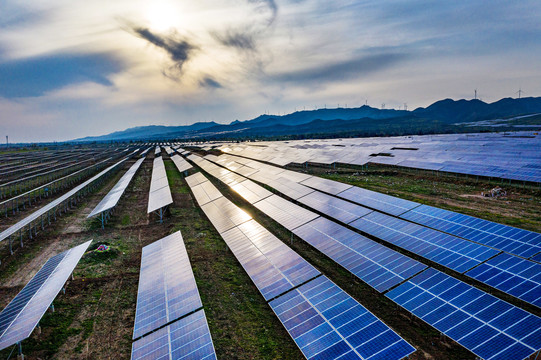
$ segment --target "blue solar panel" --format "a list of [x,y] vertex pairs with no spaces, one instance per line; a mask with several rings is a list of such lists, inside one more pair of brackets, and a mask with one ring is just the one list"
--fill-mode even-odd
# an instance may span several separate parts
[[417,254],[442,265],[450,268],[459,272],[464,272],[470,269],[484,261],[498,254],[496,250],[431,229],[383,214],[374,212],[357,220],[350,225],[364,232]]
[[397,216],[420,205],[419,203],[414,202],[376,192],[358,187],[353,187],[340,193],[337,196],[351,201],[364,206]]
[[306,205],[322,213],[347,224],[355,220],[372,212],[373,211],[357,204],[352,203],[335,197],[318,191],[317,191],[302,197],[297,200],[301,203]]
[[525,260],[509,254],[502,253],[466,273],[468,276],[523,300],[541,308],[541,265],[529,260]]
[[352,185],[346,184],[336,181],[328,179],[317,177],[314,176],[305,180],[301,182],[301,184],[327,193],[335,195],[348,189],[352,187]]
[[143,248],[142,253],[141,266],[133,338],[138,338],[162,326],[202,307],[196,283],[180,231],[178,231]]
[[425,205],[422,205],[399,216],[405,219],[476,242],[507,252],[527,258],[532,256],[541,251],[541,234],[485,220],[462,214]]
[[195,360],[207,360],[216,359],[215,351],[204,311],[202,309],[181,319],[146,336],[134,342],[132,346],[131,360],[145,359],[168,360],[172,359]]
[[325,218],[319,218],[298,228],[293,231],[296,235],[329,257],[378,291],[383,292],[396,285],[426,268],[427,266],[371,240],[332,221]]
[[381,321],[341,289],[324,276],[321,276],[268,303],[307,359],[357,359],[384,360],[402,359],[415,351],[415,349]]
[[398,304],[482,358],[487,360],[498,359],[504,360],[513,359],[523,359],[541,349],[541,318],[540,318],[432,268],[430,268],[405,283],[390,291],[386,296]]
[[317,214],[276,195],[272,195],[252,205],[290,231],[320,216]]
[[531,257],[531,260],[535,261],[539,263],[541,263],[541,253],[540,253],[536,255]]
[[269,300],[319,275],[319,271],[281,241],[254,220],[249,221],[221,234],[227,244],[266,300]]
[[17,343],[29,337],[56,296],[65,284],[71,274],[88,247],[92,241],[88,241],[82,244],[50,258],[29,282],[15,297],[0,314],[0,350]]

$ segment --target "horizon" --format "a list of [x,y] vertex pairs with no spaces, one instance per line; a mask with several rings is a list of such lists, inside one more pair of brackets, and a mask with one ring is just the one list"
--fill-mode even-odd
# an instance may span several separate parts
[[91,136],[98,136],[139,126],[185,126],[199,122],[225,124],[252,119],[265,113],[277,116],[317,108],[356,108],[366,104],[377,109],[420,108],[443,99],[472,99],[475,95],[487,103],[510,97],[535,97],[541,95],[541,73],[537,70],[541,57],[541,27],[536,16],[541,10],[541,4],[535,1],[509,2],[441,3],[431,8],[420,0],[404,3],[395,1],[330,3],[311,0],[291,1],[260,0],[187,2],[164,0],[156,2],[132,1],[76,3],[65,0],[43,3],[8,0],[0,5],[0,111],[3,115],[0,125],[0,137],[8,136],[15,143],[60,142]]

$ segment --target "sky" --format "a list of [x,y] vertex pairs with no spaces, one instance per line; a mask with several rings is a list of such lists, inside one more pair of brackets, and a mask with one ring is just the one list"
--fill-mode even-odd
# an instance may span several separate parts
[[505,1],[454,1],[398,0],[352,1],[305,0],[90,0],[1,0],[0,5],[0,140],[9,134],[10,142],[61,141],[113,132],[136,126],[153,125],[187,125],[197,122],[247,120],[264,113],[280,114],[325,107],[356,107],[366,104],[375,107],[415,109],[445,98],[472,99],[475,88],[482,101],[493,102],[505,97],[518,97],[517,90],[522,89],[522,96],[541,96],[541,2],[537,0]]

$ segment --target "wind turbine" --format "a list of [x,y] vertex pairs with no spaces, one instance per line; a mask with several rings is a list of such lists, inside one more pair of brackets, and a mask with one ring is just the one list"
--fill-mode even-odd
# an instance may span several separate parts
[[524,93],[521,89],[521,87],[519,87],[519,90],[514,94],[518,94],[518,97],[520,100],[522,93]]

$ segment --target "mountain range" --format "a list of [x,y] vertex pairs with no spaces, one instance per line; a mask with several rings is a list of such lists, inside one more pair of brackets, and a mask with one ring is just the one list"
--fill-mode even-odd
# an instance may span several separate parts
[[[425,108],[418,108],[412,111],[387,109],[377,109],[366,105],[356,108],[341,108],[300,111],[285,115],[261,115],[253,119],[242,121],[235,120],[229,124],[220,124],[213,122],[201,122],[186,126],[159,126],[155,125],[136,127],[100,136],[89,137],[73,140],[80,142],[103,141],[123,141],[193,139],[232,139],[306,137],[405,135],[429,133],[462,132],[497,130],[512,130],[514,126],[521,124],[541,128],[541,97],[518,98],[520,99],[505,98],[493,103],[486,103],[480,100],[458,100],[446,99],[438,101]],[[530,115],[521,118],[518,122],[517,117]],[[493,119],[495,123],[486,122]]]

